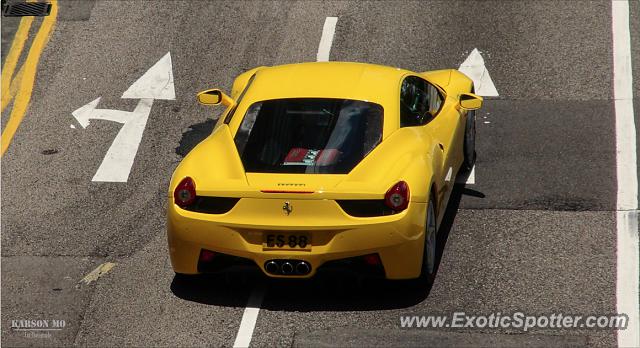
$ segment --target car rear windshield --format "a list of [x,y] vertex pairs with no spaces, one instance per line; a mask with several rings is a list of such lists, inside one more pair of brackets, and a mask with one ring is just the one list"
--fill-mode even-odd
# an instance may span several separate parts
[[313,98],[294,98],[262,101],[252,104],[247,111],[234,139],[246,172],[267,173],[300,173],[345,174],[349,172],[382,140],[383,107],[377,104],[358,100]]

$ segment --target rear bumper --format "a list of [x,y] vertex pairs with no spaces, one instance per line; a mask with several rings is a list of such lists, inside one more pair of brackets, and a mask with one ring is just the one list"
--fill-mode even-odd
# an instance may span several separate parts
[[[170,200],[168,205],[167,226],[169,249],[173,268],[175,272],[187,274],[198,274],[198,261],[201,250],[205,249],[252,260],[267,276],[280,277],[266,273],[264,266],[267,261],[275,259],[303,260],[311,264],[311,271],[308,275],[294,277],[305,278],[312,277],[321,266],[327,262],[375,253],[379,255],[387,278],[392,279],[405,279],[419,277],[422,260],[426,203],[411,202],[407,210],[395,215],[367,218],[355,218],[342,213],[327,219],[313,218],[305,219],[287,216],[280,210],[269,212],[271,206],[283,204],[281,199],[265,199],[263,203],[253,201],[257,210],[246,216],[234,215],[232,211],[226,214],[206,214],[187,211],[179,208]],[[305,231],[311,234],[312,246],[310,251],[263,250],[263,237],[264,231]],[[333,201],[329,200],[321,204],[338,205]],[[293,206],[297,206],[297,202],[292,201]],[[323,215],[319,211],[316,216]],[[337,211],[332,206],[331,211]]]

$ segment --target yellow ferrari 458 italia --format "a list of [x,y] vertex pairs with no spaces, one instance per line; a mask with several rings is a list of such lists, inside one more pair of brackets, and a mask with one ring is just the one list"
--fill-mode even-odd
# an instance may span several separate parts
[[473,80],[454,69],[417,73],[397,68],[368,64],[340,62],[313,62],[251,69],[234,80],[230,96],[216,88],[198,93],[198,102],[208,105],[222,104],[226,107],[210,136],[197,145],[180,163],[173,174],[169,188],[167,222],[169,250],[174,271],[178,274],[221,272],[242,266],[259,267],[267,276],[305,278],[332,268],[349,269],[359,274],[384,276],[389,279],[433,279],[437,234],[459,169],[472,167],[475,160],[475,110],[481,107],[483,99],[473,93]]

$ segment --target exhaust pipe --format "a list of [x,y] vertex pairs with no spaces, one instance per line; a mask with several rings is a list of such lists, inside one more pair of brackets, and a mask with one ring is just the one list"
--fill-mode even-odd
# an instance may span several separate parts
[[265,270],[269,273],[274,274],[278,274],[280,270],[279,264],[272,260],[273,261],[270,261],[266,262],[265,266]]
[[284,275],[289,275],[293,273],[294,269],[294,267],[290,262],[286,261],[282,263],[281,269],[281,273]]
[[296,273],[300,275],[305,275],[309,273],[310,271],[310,265],[305,261],[300,261],[296,266]]
[[265,262],[264,267],[265,271],[270,274],[279,275],[306,275],[310,273],[311,269],[311,265],[307,261],[297,260],[270,260]]

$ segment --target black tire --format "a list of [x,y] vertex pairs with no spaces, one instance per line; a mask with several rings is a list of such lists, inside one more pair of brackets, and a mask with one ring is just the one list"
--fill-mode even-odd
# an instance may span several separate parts
[[435,279],[436,267],[437,239],[437,213],[435,201],[432,194],[428,204],[426,217],[424,245],[421,268],[421,273],[419,278],[420,282],[429,286],[433,285]]
[[[476,135],[476,110],[470,110],[467,114],[467,118],[465,126],[465,132],[463,144],[464,158],[463,166],[466,171],[471,171],[475,163],[476,159],[475,143]],[[475,89],[472,85],[470,92],[475,94]]]
[[470,110],[467,114],[467,118],[465,127],[464,144],[464,160],[463,165],[465,170],[470,171],[473,167],[475,163],[476,159],[475,143],[476,133],[476,110]]
[[200,275],[196,274],[189,274],[179,273],[175,272],[175,274],[174,278],[176,281],[183,282],[189,282],[195,280]]

